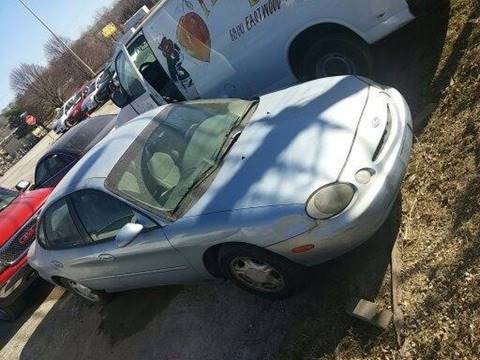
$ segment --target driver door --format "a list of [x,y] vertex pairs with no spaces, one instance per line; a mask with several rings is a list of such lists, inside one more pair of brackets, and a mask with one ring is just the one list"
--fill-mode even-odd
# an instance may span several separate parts
[[[69,255],[63,257],[63,264],[65,273],[87,286],[96,289],[104,289],[112,291],[116,291],[167,284],[181,283],[187,279],[192,270],[183,256],[171,246],[162,229],[147,217],[123,202],[106,193],[96,190],[82,190],[70,195],[70,212],[79,230],[86,238],[87,245],[62,251]],[[143,224],[144,229],[131,243],[122,248],[118,247],[114,238],[123,226],[131,222]]]

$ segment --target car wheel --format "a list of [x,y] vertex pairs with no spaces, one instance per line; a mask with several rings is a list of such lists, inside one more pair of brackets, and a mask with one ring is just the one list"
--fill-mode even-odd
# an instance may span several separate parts
[[20,314],[24,311],[26,305],[22,298],[17,298],[15,302],[7,306],[1,307],[0,308],[0,321],[5,321],[10,322],[16,320]]
[[321,37],[312,44],[306,52],[303,60],[303,64],[300,75],[302,81],[306,81],[325,77],[343,75],[357,75],[370,76],[372,68],[372,59],[368,45],[361,39],[345,33],[337,33]]
[[109,302],[112,298],[112,294],[107,293],[103,291],[94,290],[87,287],[79,283],[69,279],[62,279],[61,282],[63,286],[72,292],[86,300],[92,303],[99,304],[105,304]]
[[241,288],[258,296],[273,300],[283,299],[289,297],[304,286],[306,277],[306,270],[304,267],[278,255],[257,247],[245,245],[228,245],[222,247],[219,252],[219,262],[220,268],[223,274]]

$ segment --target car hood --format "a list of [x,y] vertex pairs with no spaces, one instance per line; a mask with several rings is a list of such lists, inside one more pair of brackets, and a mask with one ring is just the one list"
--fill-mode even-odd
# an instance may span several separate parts
[[17,196],[17,198],[4,209],[0,213],[0,246],[3,246],[42,206],[53,189],[51,188],[45,188],[26,192]]
[[368,85],[354,76],[321,79],[302,84],[261,97],[257,108],[245,129],[225,158],[213,181],[206,192],[184,216],[190,216],[245,208],[291,204],[304,204],[312,193],[321,186],[336,181],[346,161],[352,145],[360,118],[368,97]]

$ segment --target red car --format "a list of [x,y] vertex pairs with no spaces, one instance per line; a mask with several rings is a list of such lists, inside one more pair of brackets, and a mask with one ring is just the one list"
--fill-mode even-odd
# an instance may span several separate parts
[[53,188],[47,188],[30,191],[23,191],[29,186],[25,181],[23,185],[17,185],[18,192],[0,188],[0,320],[13,321],[23,308],[23,300],[20,296],[36,277],[36,272],[27,264],[27,250],[35,238],[36,216]]
[[[65,123],[68,127],[72,127],[76,124],[85,119],[89,115],[83,111],[83,104],[85,100],[95,89],[95,83],[91,83],[85,85],[80,89],[75,98],[76,99],[76,103],[73,107]],[[78,96],[80,98],[78,101]]]

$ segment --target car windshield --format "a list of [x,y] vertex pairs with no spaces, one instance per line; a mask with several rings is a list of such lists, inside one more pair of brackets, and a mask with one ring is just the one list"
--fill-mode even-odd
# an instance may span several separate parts
[[63,107],[59,109],[56,116],[54,120],[58,120],[59,119],[63,116],[64,112],[64,109],[66,108]]
[[0,211],[2,211],[4,209],[16,198],[17,194],[16,192],[3,189],[0,189]]
[[95,83],[92,83],[89,87],[85,89],[84,93],[84,97],[86,97],[92,93],[95,89],[96,88]]
[[168,108],[153,119],[136,139],[107,176],[106,185],[111,191],[129,199],[141,206],[160,212],[170,217],[174,217],[179,205],[191,194],[189,204],[194,200],[190,190],[205,179],[220,162],[228,147],[230,135],[242,122],[254,102],[241,100],[217,100],[197,102],[179,105]]

